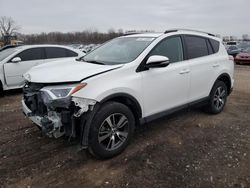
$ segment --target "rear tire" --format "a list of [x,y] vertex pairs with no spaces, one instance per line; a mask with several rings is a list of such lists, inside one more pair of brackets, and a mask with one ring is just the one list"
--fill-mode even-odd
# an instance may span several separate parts
[[129,108],[125,105],[117,102],[107,102],[100,108],[94,117],[90,131],[89,152],[93,155],[98,158],[110,158],[115,156],[121,153],[127,147],[132,136],[133,136],[135,124],[135,119],[133,114]]
[[226,84],[222,81],[216,81],[210,93],[210,96],[209,101],[207,107],[207,111],[212,114],[217,114],[223,111],[225,105],[227,100],[228,92]]

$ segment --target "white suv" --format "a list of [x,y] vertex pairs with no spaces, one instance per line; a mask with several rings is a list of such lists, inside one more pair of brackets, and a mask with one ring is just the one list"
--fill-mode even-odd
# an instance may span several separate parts
[[22,104],[24,113],[36,124],[42,129],[43,133],[49,136],[59,137],[63,135],[70,137],[79,137],[81,146],[88,149],[96,156],[103,158],[109,158],[122,152],[126,147],[133,134],[136,125],[150,121],[183,108],[198,104],[204,104],[209,112],[215,114],[219,113],[223,110],[227,98],[233,87],[233,79],[234,65],[220,40],[209,33],[187,30],[169,30],[164,33],[138,34],[124,36],[111,40],[75,62],[59,62],[35,67],[25,74],[26,82]]

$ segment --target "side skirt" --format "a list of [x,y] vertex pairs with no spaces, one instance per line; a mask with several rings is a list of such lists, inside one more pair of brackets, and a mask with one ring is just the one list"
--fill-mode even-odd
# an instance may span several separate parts
[[204,98],[203,98],[187,104],[172,108],[162,112],[160,112],[156,114],[151,115],[140,119],[140,124],[143,124],[148,123],[155,120],[160,118],[174,113],[181,110],[188,108],[195,107],[199,107],[203,106],[207,104],[209,100],[209,96]]

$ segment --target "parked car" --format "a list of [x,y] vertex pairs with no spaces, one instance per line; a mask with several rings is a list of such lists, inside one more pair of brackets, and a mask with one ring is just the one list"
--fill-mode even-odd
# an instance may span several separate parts
[[1,49],[0,47],[0,52],[1,52],[7,49],[11,48],[15,48],[21,45],[7,45],[3,46]]
[[39,127],[45,135],[59,137],[64,135],[68,137],[80,137],[81,148],[86,148],[95,156],[102,158],[112,157],[122,152],[127,146],[133,134],[136,125],[148,122],[181,109],[200,104],[204,104],[210,113],[215,114],[222,112],[233,86],[234,63],[229,57],[221,40],[208,33],[186,30],[169,30],[164,33],[142,34],[124,36],[111,40],[85,56],[77,62],[69,61],[51,63],[38,66],[33,68],[24,75],[26,82],[22,104],[24,114]]
[[227,49],[227,53],[235,58],[237,54],[241,52],[241,49],[237,48],[237,46],[229,46]]
[[1,52],[0,53],[0,92],[11,89],[22,88],[24,84],[23,74],[28,71],[32,67],[44,63],[61,59],[73,59],[79,56],[85,55],[82,52],[68,47],[56,45],[24,45],[26,46],[21,46],[13,48],[9,48]]
[[242,51],[245,49],[250,48],[250,42],[248,42],[244,41],[246,42],[241,42],[237,45],[237,49],[238,48]]
[[250,48],[248,48],[244,50],[235,57],[235,63],[238,64],[250,64]]
[[238,44],[240,42],[236,41],[228,41],[227,43],[226,41],[226,46],[232,46],[233,45],[234,46]]

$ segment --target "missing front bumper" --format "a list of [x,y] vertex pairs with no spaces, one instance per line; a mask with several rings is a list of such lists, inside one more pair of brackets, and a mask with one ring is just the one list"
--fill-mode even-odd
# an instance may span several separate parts
[[23,99],[22,101],[22,109],[25,116],[29,117],[30,120],[34,123],[40,127],[42,127],[41,121],[42,117],[38,116],[32,116],[32,112],[27,106],[24,101]]
[[[85,113],[92,111],[96,103],[96,101],[89,99],[80,98],[72,97],[73,98],[62,100],[58,100],[47,103],[44,105],[47,107],[46,114],[36,114],[26,105],[25,100],[22,100],[22,105],[23,113],[34,123],[41,128],[43,133],[48,136],[57,138],[64,135],[72,137],[76,137],[78,131],[84,129],[77,129],[77,119],[81,119],[80,117]],[[79,135],[83,135],[80,132]],[[38,109],[35,112],[40,110]],[[39,104],[38,107],[39,109]]]

